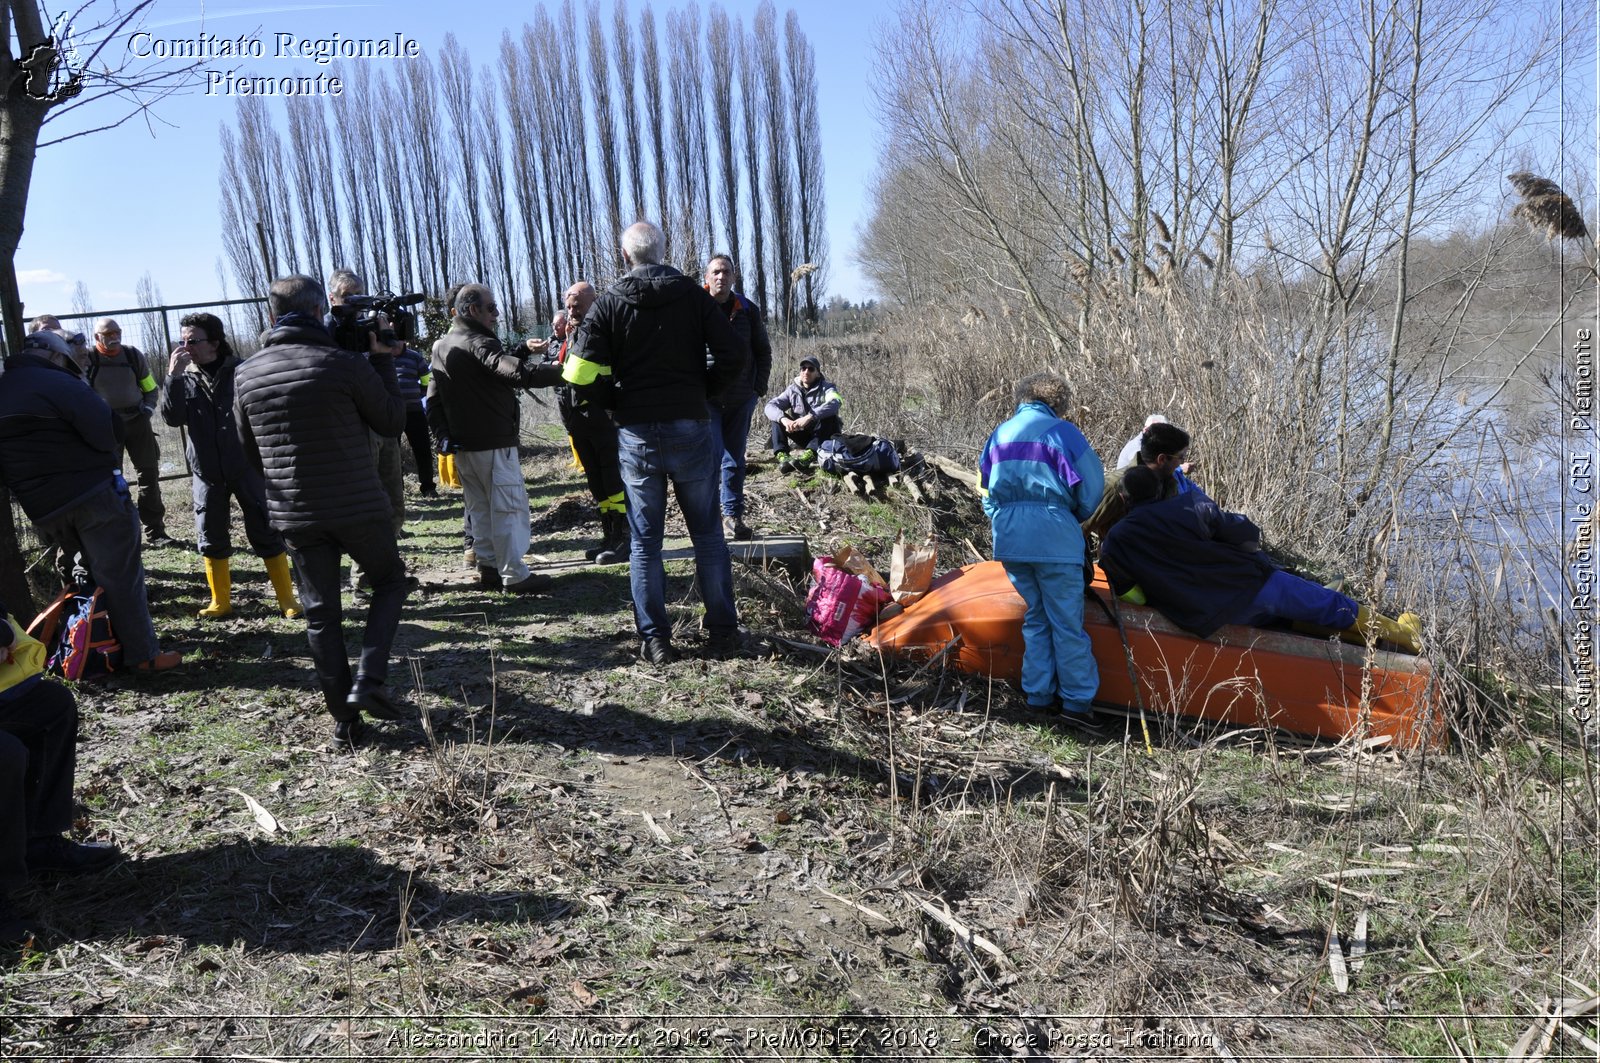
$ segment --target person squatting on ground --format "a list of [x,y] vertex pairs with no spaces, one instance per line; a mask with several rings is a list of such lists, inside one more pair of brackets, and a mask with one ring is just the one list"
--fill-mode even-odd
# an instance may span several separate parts
[[113,318],[98,319],[94,330],[95,347],[89,370],[91,385],[123,422],[123,444],[117,455],[117,466],[122,467],[124,450],[135,471],[138,494],[137,509],[147,543],[154,546],[176,545],[166,532],[164,522],[165,509],[160,491],[160,451],[152,420],[156,408],[158,387],[145,357],[137,348],[122,343],[122,330]]
[[29,927],[9,896],[36,873],[84,874],[101,870],[121,860],[121,852],[109,845],[75,843],[65,836],[73,822],[73,795],[78,718],[74,696],[68,688],[43,676],[43,649],[22,633],[0,602],[0,946],[25,942]]
[[234,418],[234,376],[240,362],[225,336],[222,321],[211,313],[194,313],[182,318],[180,343],[171,356],[158,410],[166,424],[186,429],[186,453],[192,477],[192,493],[199,548],[210,593],[210,603],[197,614],[203,618],[225,617],[232,612],[230,559],[232,555],[230,497],[237,501],[250,545],[263,560],[281,613],[290,619],[301,615],[300,603],[295,598],[284,540],[269,522],[262,475],[246,461]]
[[1261,530],[1244,515],[1225,511],[1196,491],[1163,498],[1163,479],[1152,469],[1136,465],[1122,479],[1120,488],[1128,507],[1127,514],[1110,529],[1101,547],[1101,562],[1116,593],[1127,596],[1136,586],[1144,599],[1175,624],[1200,637],[1208,637],[1224,624],[1261,625],[1290,621],[1335,631],[1360,643],[1368,635],[1389,640],[1414,653],[1418,650],[1419,617],[1406,613],[1397,621],[1377,614],[1340,593],[1281,570],[1260,548]]
[[[771,445],[782,473],[809,467],[816,457],[816,450],[822,442],[838,434],[842,425],[840,414],[842,397],[835,385],[822,374],[818,360],[808,355],[800,361],[799,375],[787,388],[765,404],[764,414],[771,423]],[[800,448],[790,459],[790,444]]]
[[395,361],[397,381],[406,404],[405,437],[411,448],[416,467],[420,494],[423,498],[436,496],[434,459],[425,409],[425,393],[431,381],[429,358],[416,349],[407,345]]
[[987,441],[980,462],[980,488],[993,531],[993,555],[1024,602],[1022,686],[1029,706],[1049,710],[1058,703],[1066,721],[1088,725],[1096,722],[1091,702],[1098,688],[1098,670],[1084,626],[1086,543],[1079,524],[1093,509],[1102,492],[1104,476],[1102,463],[1079,429],[1066,418],[1072,396],[1065,380],[1052,372],[1027,376],[1016,385],[1017,411],[995,429]]
[[138,519],[118,465],[118,439],[123,422],[82,379],[83,370],[64,341],[52,331],[44,330],[26,336],[22,349],[8,359],[0,396],[0,477],[35,526],[42,540],[59,547],[68,582],[75,555],[104,594],[105,605],[123,652],[123,665],[138,671],[166,670],[180,664],[181,654],[161,651],[149,612]]
[[[262,349],[240,365],[235,374],[235,417],[247,460],[264,476],[269,517],[287,543],[307,624],[310,652],[328,711],[335,721],[335,743],[352,743],[360,736],[362,711],[379,719],[398,719],[403,714],[386,692],[389,655],[409,586],[396,544],[389,500],[372,459],[372,433],[395,438],[403,428],[405,409],[394,374],[392,348],[371,334],[367,356],[338,349],[322,321],[327,308],[321,285],[313,278],[297,274],[273,281],[268,294],[275,327],[264,336]],[[343,554],[363,566],[372,588],[358,668],[353,681],[343,636],[340,567]]]
[[667,482],[671,481],[694,547],[697,586],[704,601],[708,648],[715,655],[739,649],[730,557],[718,517],[719,451],[714,444],[707,403],[737,379],[741,369],[739,343],[716,301],[692,279],[662,263],[665,239],[658,226],[641,220],[623,232],[620,245],[630,269],[594,304],[564,365],[563,378],[611,411],[616,422],[631,538],[630,584],[643,660],[661,666],[675,659],[665,598],[665,572],[661,556],[667,501]]
[[725,540],[750,540],[753,534],[744,521],[744,488],[748,439],[755,405],[769,389],[772,358],[771,347],[761,308],[733,287],[738,273],[730,256],[718,253],[709,259],[704,270],[704,287],[726,315],[746,362],[738,377],[711,403],[710,416],[714,436],[721,451],[720,498]]
[[[618,455],[618,430],[608,411],[575,388],[566,386],[559,389],[557,395],[558,410],[585,475],[588,487],[600,513],[603,537],[598,545],[585,551],[585,557],[599,564],[621,563],[627,555],[629,540],[627,505]],[[570,287],[563,297],[568,319],[566,333],[556,355],[557,366],[564,366],[569,354],[577,345],[579,332],[598,295],[589,281],[579,281]]]
[[1105,488],[1092,514],[1083,524],[1084,532],[1104,539],[1109,529],[1124,516],[1127,510],[1125,499],[1119,490],[1121,482],[1131,468],[1144,467],[1155,473],[1160,481],[1164,498],[1193,493],[1201,500],[1210,501],[1206,493],[1185,474],[1191,466],[1188,457],[1190,437],[1186,431],[1163,420],[1148,425],[1141,434],[1137,464],[1117,470],[1106,479]]
[[547,590],[553,583],[549,576],[531,573],[524,559],[530,543],[529,502],[518,450],[521,424],[517,390],[558,384],[559,368],[530,357],[527,351],[507,352],[496,335],[499,311],[490,289],[480,284],[463,285],[456,298],[454,319],[442,340],[435,345],[427,413],[441,453],[454,454],[482,588],[532,594]]

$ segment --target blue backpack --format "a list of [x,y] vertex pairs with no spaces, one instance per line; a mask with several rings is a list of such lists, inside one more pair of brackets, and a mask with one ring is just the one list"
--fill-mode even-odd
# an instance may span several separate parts
[[65,589],[29,626],[27,633],[43,643],[47,654],[46,668],[68,680],[88,679],[113,673],[122,663],[122,649],[112,629],[110,618],[103,601],[101,589],[76,586]]
[[818,448],[820,466],[823,471],[839,475],[852,472],[860,474],[889,473],[900,470],[900,458],[893,445],[887,440],[878,437],[862,435],[840,435],[822,442]]

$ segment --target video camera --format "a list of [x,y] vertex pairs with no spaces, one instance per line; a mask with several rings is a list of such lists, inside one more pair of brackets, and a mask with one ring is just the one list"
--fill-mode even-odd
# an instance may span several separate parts
[[[424,302],[425,295],[418,293],[397,296],[386,291],[373,295],[347,295],[340,305],[330,308],[335,319],[334,340],[340,348],[351,352],[366,353],[370,351],[369,337],[375,334],[381,343],[410,342],[416,337],[416,316],[406,308]],[[380,315],[388,318],[389,328],[380,327]]]

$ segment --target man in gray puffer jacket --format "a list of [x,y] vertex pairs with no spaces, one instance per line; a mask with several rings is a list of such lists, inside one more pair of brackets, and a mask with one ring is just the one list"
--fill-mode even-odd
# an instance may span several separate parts
[[[283,535],[294,562],[294,573],[307,624],[312,658],[329,712],[335,718],[335,744],[350,745],[360,736],[362,711],[378,719],[398,719],[403,714],[386,693],[388,658],[408,588],[390,517],[390,502],[373,463],[369,431],[396,437],[405,423],[405,405],[394,374],[392,349],[373,336],[367,357],[338,349],[321,322],[328,305],[320,282],[298,274],[273,281],[268,296],[275,327],[264,336],[262,350],[242,363],[235,375],[236,421],[247,459],[264,474],[270,521]],[[373,586],[357,674],[352,680],[342,629],[340,565],[343,554],[362,566]]]

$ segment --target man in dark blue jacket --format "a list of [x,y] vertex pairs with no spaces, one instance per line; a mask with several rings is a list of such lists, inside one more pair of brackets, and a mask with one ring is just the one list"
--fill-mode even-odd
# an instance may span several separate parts
[[563,366],[563,379],[611,409],[618,430],[619,454],[631,536],[630,581],[643,660],[661,666],[675,660],[665,599],[665,573],[661,557],[669,478],[672,483],[693,544],[698,588],[704,601],[710,651],[720,656],[737,650],[738,638],[730,559],[717,511],[721,456],[712,435],[707,404],[738,377],[743,359],[727,319],[710,295],[686,275],[662,263],[665,237],[653,222],[637,222],[622,233],[622,251],[631,268],[593,305]]
[[65,341],[48,330],[29,334],[22,350],[8,359],[0,393],[0,476],[45,540],[61,548],[66,559],[78,555],[93,581],[102,588],[115,633],[122,647],[124,665],[138,671],[169,670],[181,662],[181,654],[161,651],[149,612],[142,558],[139,520],[118,467],[119,425],[110,408],[82,379],[82,372]]
[[[360,737],[362,712],[379,719],[399,719],[403,714],[386,692],[389,655],[409,586],[398,551],[388,495],[373,460],[371,434],[396,438],[404,426],[405,406],[394,375],[392,350],[372,333],[366,356],[338,349],[322,321],[328,307],[322,287],[314,278],[296,275],[274,280],[268,294],[275,327],[264,336],[262,350],[245,361],[235,373],[235,417],[246,457],[265,477],[269,517],[287,542],[307,623],[311,654],[328,710],[335,720],[335,745],[350,745]],[[353,681],[341,628],[340,569],[344,554],[363,567],[373,587],[358,669]]]

